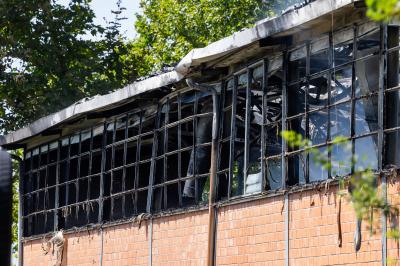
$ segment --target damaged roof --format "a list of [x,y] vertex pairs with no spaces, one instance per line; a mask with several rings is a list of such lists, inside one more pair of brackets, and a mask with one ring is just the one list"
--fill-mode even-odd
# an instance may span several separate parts
[[[221,63],[223,59],[241,51],[248,56],[247,51],[262,40],[274,37],[279,37],[287,35],[299,30],[309,30],[321,24],[319,19],[324,19],[327,21],[334,12],[340,12],[345,8],[353,9],[353,3],[362,1],[356,0],[317,0],[298,9],[293,9],[280,16],[273,18],[259,21],[254,27],[242,30],[202,48],[194,49],[187,54],[177,65],[174,70],[141,80],[133,83],[121,89],[106,95],[98,96],[83,99],[60,111],[39,119],[23,128],[4,136],[0,136],[0,145],[9,148],[21,143],[32,137],[40,134],[49,129],[73,119],[76,119],[89,113],[106,108],[113,108],[130,99],[134,99],[137,95],[163,87],[174,84],[185,78],[200,72],[201,69],[230,65],[232,61]],[[254,53],[260,50],[254,49]]]

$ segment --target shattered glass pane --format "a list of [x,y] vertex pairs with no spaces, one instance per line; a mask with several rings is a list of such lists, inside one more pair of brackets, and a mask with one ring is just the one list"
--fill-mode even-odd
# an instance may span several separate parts
[[358,58],[369,55],[375,53],[379,51],[380,43],[380,33],[379,28],[371,30],[370,31],[362,36],[358,37],[357,44],[357,56]]
[[242,73],[244,74],[240,74],[238,77],[238,88],[242,88],[247,86],[247,73]]
[[310,80],[309,89],[308,101],[309,105],[309,110],[318,109],[319,109],[327,105],[329,96],[328,91],[328,85],[327,76],[325,75],[320,77],[314,78]]
[[348,103],[344,103],[333,106],[330,110],[330,131],[332,141],[335,137],[343,136],[348,137],[346,136],[350,136],[351,124],[351,102],[346,102]]
[[352,76],[352,67],[348,67],[343,69],[337,70],[334,71],[333,80],[331,84],[331,104],[332,104],[343,101],[350,100],[351,98]]
[[309,182],[314,182],[318,181],[325,180],[328,178],[328,169],[326,166],[328,159],[328,151],[327,147],[324,147],[316,149],[317,153],[310,153],[309,158]]
[[335,68],[337,66],[338,66],[351,62],[353,58],[353,43],[351,39],[350,41],[349,41],[334,45],[334,57],[333,59]]
[[351,171],[352,154],[351,147],[351,142],[347,142],[347,143],[332,145],[331,158],[331,173],[332,177],[340,176],[341,177],[348,175]]
[[288,109],[288,117],[289,117],[300,114],[305,112],[305,96],[306,86],[308,86],[304,83],[299,83],[288,87],[287,95]]
[[328,49],[325,49],[321,51],[310,56],[310,73],[311,75],[329,69],[329,54]]
[[379,56],[375,56],[355,63],[356,80],[355,89],[355,93],[356,97],[357,97],[369,94],[373,92],[377,92],[379,87]]
[[248,173],[245,183],[245,193],[248,194],[259,192],[261,191],[262,187],[261,159],[260,156],[261,155],[260,151],[261,147],[259,146],[250,146],[249,156]]
[[369,97],[365,98],[355,101],[355,134],[360,135],[372,132],[378,130],[378,102],[377,97]]
[[309,138],[313,145],[324,143],[327,141],[328,119],[328,109],[324,109],[322,110],[313,112],[309,114]]
[[367,169],[367,168],[372,169],[377,169],[378,165],[377,158],[377,136],[375,135],[358,139],[355,140],[355,170],[357,171],[361,171]]
[[271,159],[267,159],[267,163],[266,168],[268,185],[271,190],[273,190],[278,189],[282,187],[282,175],[281,158],[273,158]]
[[[287,119],[287,121],[286,130],[291,131],[293,131],[305,137],[306,124],[306,120],[304,116],[303,116],[292,119]],[[293,147],[293,150],[296,150],[300,147]]]

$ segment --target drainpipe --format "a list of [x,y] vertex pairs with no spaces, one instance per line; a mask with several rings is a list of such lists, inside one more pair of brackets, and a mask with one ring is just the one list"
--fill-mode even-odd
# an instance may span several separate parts
[[211,157],[210,176],[209,209],[208,236],[207,263],[208,266],[215,266],[215,258],[216,252],[215,253],[216,220],[215,222],[216,214],[216,206],[214,205],[216,196],[216,180],[217,162],[217,158],[218,124],[218,97],[217,92],[213,86],[202,84],[196,83],[189,79],[185,79],[189,87],[195,90],[211,93],[213,101],[213,112],[212,135]]

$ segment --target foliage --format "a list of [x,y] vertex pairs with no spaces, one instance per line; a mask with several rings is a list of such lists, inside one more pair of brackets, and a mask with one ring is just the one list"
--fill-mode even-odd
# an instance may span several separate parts
[[136,29],[139,35],[138,39],[134,41],[137,48],[142,50],[145,55],[144,62],[146,66],[144,70],[153,70],[158,69],[165,64],[173,64],[177,62],[192,49],[203,47],[212,42],[227,36],[234,32],[250,26],[258,19],[266,17],[272,14],[270,10],[272,1],[252,0],[178,0],[141,0],[140,4],[143,14],[137,14]]
[[[136,78],[134,66],[136,61],[134,56],[127,57],[129,47],[119,33],[119,24],[121,8],[114,12],[117,18],[106,27],[97,26],[93,22],[94,14],[89,5],[91,0],[71,0],[68,6],[63,6],[52,0],[9,0],[0,2],[0,53],[2,60],[0,60],[0,132],[4,134],[38,118],[65,107],[82,98],[105,93],[121,87]],[[89,33],[93,38],[83,37]]]
[[[348,197],[352,204],[358,219],[363,219],[368,221],[371,229],[374,227],[374,212],[381,211],[391,218],[398,217],[399,211],[396,207],[385,201],[377,187],[377,174],[375,174],[369,166],[363,169],[355,169],[351,175],[347,177],[341,177],[339,195]],[[339,136],[333,139],[332,144],[327,147],[327,152],[322,153],[319,149],[313,147],[311,141],[305,138],[300,134],[293,131],[282,131],[282,136],[287,142],[289,147],[294,148],[300,148],[305,150],[306,154],[312,154],[315,162],[321,165],[326,170],[332,169],[328,154],[334,145],[341,145],[347,150],[351,149],[350,142],[344,137]],[[399,239],[399,231],[397,227],[394,227],[388,231],[388,237]],[[352,156],[351,163],[353,166],[362,158],[357,158],[356,156]],[[348,190],[346,193],[343,188],[347,186]]]
[[378,21],[388,21],[394,18],[399,18],[400,16],[400,2],[397,0],[366,0],[366,3],[368,8],[367,15],[371,18]]

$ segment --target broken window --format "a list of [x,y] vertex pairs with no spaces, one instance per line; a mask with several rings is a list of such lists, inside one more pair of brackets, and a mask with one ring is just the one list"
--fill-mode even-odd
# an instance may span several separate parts
[[101,221],[109,221],[125,218],[141,212],[145,212],[148,192],[148,182],[150,174],[154,121],[154,112],[150,107],[146,113],[142,111],[126,114],[111,120],[103,125],[96,126],[42,146],[29,150],[25,154],[25,171],[23,183],[24,221],[24,237],[44,233],[58,229],[67,229]]
[[22,200],[24,204],[23,213],[24,235],[28,236],[47,233],[54,230],[54,221],[56,213],[55,199],[56,195],[56,190],[57,154],[58,142],[54,142],[40,146],[25,153],[24,163],[25,167],[25,172],[23,178],[23,189]]
[[[349,174],[353,170],[358,170],[367,168],[377,169],[378,100],[379,76],[379,66],[380,30],[373,24],[368,24],[339,31],[292,51],[289,55],[287,95],[287,110],[286,129],[299,133],[305,138],[309,139],[313,147],[330,159],[332,165],[331,169],[324,169],[312,153],[307,154],[297,147],[289,147],[287,156],[289,185],[311,182],[326,179],[330,176],[343,175]],[[328,151],[329,142],[338,136],[349,137],[352,148],[346,148],[341,145],[335,145]],[[350,162],[352,155],[356,157],[358,162],[353,167]]]
[[149,189],[149,181],[151,162],[151,158],[153,147],[153,130],[155,122],[154,108],[149,107],[147,111],[143,110],[125,114],[116,118],[112,121],[106,123],[106,130],[107,142],[104,149],[106,158],[103,184],[103,221],[113,221],[131,217],[136,214],[141,213],[146,211],[148,193]]
[[[382,72],[384,51],[381,46],[384,27],[377,27],[373,22],[340,30],[308,42],[282,54],[278,53],[242,69],[215,85],[219,95],[219,120],[217,166],[217,199],[223,200],[299,184],[321,181],[331,177],[342,176],[367,168],[379,169],[378,158],[385,142],[385,165],[400,165],[399,148],[400,133],[399,30],[393,26],[388,27],[387,73]],[[84,225],[126,219],[143,212],[159,212],[206,203],[208,199],[212,133],[213,102],[210,94],[185,88],[172,91],[155,104],[113,115],[103,123],[25,151],[22,191],[24,236],[36,235],[63,228],[67,229]],[[330,160],[331,169],[324,169],[314,156],[297,147],[289,147],[281,135],[281,130],[293,130],[310,140],[311,144]],[[342,135],[350,141],[347,146],[333,144],[332,139]],[[387,85],[383,98],[381,94],[385,76]],[[384,122],[379,115],[380,105],[384,111]],[[352,165],[352,156],[358,157],[357,163]]]
[[161,101],[161,106],[158,115],[158,125],[155,135],[157,139],[157,145],[154,152],[155,156],[153,157],[154,173],[150,178],[153,178],[152,195],[152,211],[160,211],[207,202],[209,188],[206,184],[209,176],[211,145],[212,119],[213,102],[210,94],[191,90],[188,90],[177,93],[173,93],[169,95]]

